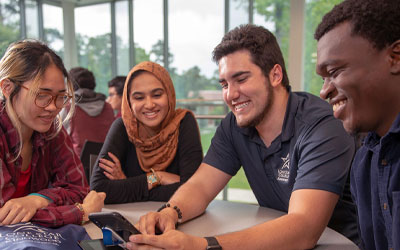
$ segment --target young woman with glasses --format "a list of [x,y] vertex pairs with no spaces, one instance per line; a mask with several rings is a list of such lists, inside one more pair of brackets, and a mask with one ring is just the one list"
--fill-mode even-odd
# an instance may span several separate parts
[[86,220],[89,213],[100,211],[104,203],[105,193],[90,192],[79,157],[73,152],[71,140],[63,128],[61,119],[58,114],[67,103],[71,103],[71,108],[67,118],[73,114],[74,106],[73,87],[60,57],[44,44],[34,40],[25,40],[11,44],[0,61],[0,86],[2,96],[0,106],[0,225],[6,225],[29,221],[52,227],[73,223],[78,224]]

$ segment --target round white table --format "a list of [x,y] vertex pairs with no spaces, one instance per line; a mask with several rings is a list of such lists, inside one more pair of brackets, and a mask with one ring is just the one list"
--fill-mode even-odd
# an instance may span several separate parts
[[[179,230],[186,233],[200,237],[217,235],[240,230],[268,221],[284,215],[286,213],[256,205],[232,202],[226,201],[214,200],[209,205],[205,213],[198,217],[179,225]],[[124,204],[106,205],[102,211],[116,211],[120,213],[125,217],[134,225],[139,219],[139,217],[151,211],[155,211],[165,203],[161,202],[138,202]],[[339,233],[327,227],[323,233],[314,249],[323,250],[321,249],[338,250],[354,250],[359,249],[354,243]],[[92,239],[99,239],[103,237],[100,229],[92,223],[87,223],[84,227]]]

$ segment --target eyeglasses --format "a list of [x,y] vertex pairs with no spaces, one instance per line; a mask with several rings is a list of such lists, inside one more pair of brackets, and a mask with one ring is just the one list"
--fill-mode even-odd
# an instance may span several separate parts
[[[69,101],[72,97],[72,96],[64,94],[60,94],[54,95],[50,93],[44,92],[38,92],[36,95],[35,99],[35,103],[38,107],[43,108],[48,107],[53,100],[55,105],[58,109],[59,109],[63,108]],[[20,83],[16,83],[20,86],[25,89],[29,91],[29,88]]]

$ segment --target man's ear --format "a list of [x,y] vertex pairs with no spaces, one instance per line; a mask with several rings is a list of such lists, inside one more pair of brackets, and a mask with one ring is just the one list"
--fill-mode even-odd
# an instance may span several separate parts
[[282,68],[279,64],[275,64],[273,68],[270,71],[269,76],[269,80],[273,88],[281,84],[283,77]]
[[396,40],[391,46],[390,44],[390,53],[391,73],[395,75],[396,75],[400,74],[400,40]]
[[13,82],[12,82],[8,79],[3,79],[0,83],[0,87],[2,92],[6,99],[8,99],[14,89],[15,86]]

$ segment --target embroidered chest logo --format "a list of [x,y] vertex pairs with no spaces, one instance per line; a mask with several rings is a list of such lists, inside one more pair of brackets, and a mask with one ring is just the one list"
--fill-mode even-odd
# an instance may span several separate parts
[[286,157],[281,157],[281,158],[283,162],[282,167],[281,166],[278,170],[278,175],[277,180],[280,181],[284,182],[288,182],[289,177],[290,173],[290,159],[289,152]]
[[9,228],[9,230],[5,232],[0,232],[0,241],[5,243],[18,244],[29,242],[34,242],[37,244],[43,244],[43,248],[46,245],[52,245],[60,247],[62,242],[65,242],[66,240],[60,233],[56,232],[52,232],[45,228],[37,226],[30,222],[26,223],[20,223],[9,225],[4,226],[5,228]]

